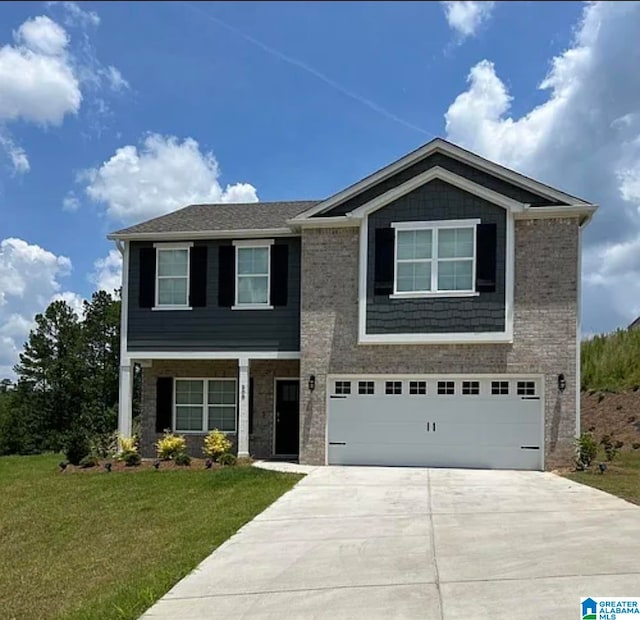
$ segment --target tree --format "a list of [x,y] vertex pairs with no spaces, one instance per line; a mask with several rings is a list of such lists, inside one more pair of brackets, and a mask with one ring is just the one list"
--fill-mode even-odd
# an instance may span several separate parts
[[84,389],[83,416],[87,429],[96,433],[102,433],[114,431],[117,419],[118,383],[120,344],[120,301],[101,289],[92,295],[91,301],[84,301],[84,319],[82,323],[82,353],[84,368]]
[[41,447],[59,449],[64,433],[74,426],[82,424],[83,382],[82,329],[77,315],[65,301],[55,301],[50,304],[44,313],[35,316],[36,327],[30,334],[15,370],[18,375],[18,390],[16,406],[28,414],[32,421],[33,430],[41,440]]

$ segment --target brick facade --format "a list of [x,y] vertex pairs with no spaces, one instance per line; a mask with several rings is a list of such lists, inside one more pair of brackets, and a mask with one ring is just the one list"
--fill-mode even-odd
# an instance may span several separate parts
[[[317,388],[311,393],[301,388],[300,462],[324,465],[326,445],[326,376],[332,373],[520,373],[545,374],[545,465],[547,469],[571,463],[576,429],[576,345],[579,233],[577,218],[517,221],[515,227],[515,269],[514,338],[512,344],[446,345],[358,345],[358,284],[359,236],[356,228],[304,229],[302,235],[301,349],[300,375],[304,379],[314,373]],[[567,388],[562,394],[557,388],[557,377],[561,372],[566,376]]]
[[[155,431],[156,409],[156,377],[206,377],[211,378],[238,377],[238,364],[236,360],[154,360],[150,368],[142,368],[141,452],[144,457],[155,457],[154,443],[162,436]],[[273,455],[273,446],[274,378],[297,378],[299,374],[299,362],[295,360],[252,360],[250,364],[249,372],[253,382],[254,395],[253,432],[249,437],[249,448],[251,456],[255,458],[265,458]],[[205,433],[185,433],[188,451],[193,457],[202,457],[202,444]],[[233,450],[236,451],[236,434],[228,436],[233,442]]]

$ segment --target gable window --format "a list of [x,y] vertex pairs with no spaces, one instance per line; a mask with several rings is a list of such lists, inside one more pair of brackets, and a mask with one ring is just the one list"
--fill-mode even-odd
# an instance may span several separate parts
[[236,253],[236,284],[235,288],[236,296],[234,308],[240,308],[249,309],[254,308],[258,309],[270,308],[269,299],[270,293],[271,241],[234,241]]
[[205,432],[215,429],[231,433],[236,433],[237,392],[235,379],[175,379],[175,417],[174,430],[182,432]]
[[187,308],[189,304],[189,279],[190,257],[190,246],[186,245],[162,244],[164,247],[156,246],[156,291],[155,308]]
[[394,295],[399,297],[468,295],[475,294],[476,229],[479,219],[425,222],[404,222],[391,224],[395,231],[395,262]]

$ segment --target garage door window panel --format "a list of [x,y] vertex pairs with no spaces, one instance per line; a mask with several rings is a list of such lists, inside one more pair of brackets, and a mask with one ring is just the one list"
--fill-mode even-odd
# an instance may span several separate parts
[[358,395],[373,395],[375,392],[375,385],[373,381],[358,381]]
[[462,395],[479,395],[480,391],[480,385],[479,381],[462,381]]
[[509,381],[491,381],[491,395],[509,395]]
[[385,381],[385,394],[390,395],[398,395],[402,394],[402,381]]
[[412,395],[427,395],[427,381],[409,381],[409,393]]
[[438,381],[437,386],[437,391],[438,395],[455,395],[455,381]]
[[517,396],[536,396],[535,382],[531,381],[517,381]]
[[335,381],[334,392],[337,395],[351,395],[351,381]]

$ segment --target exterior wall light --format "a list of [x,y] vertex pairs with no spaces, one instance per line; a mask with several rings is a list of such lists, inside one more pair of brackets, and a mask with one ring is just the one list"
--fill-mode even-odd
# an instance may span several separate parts
[[558,376],[558,389],[561,393],[562,392],[566,389],[566,382],[565,375],[561,372]]
[[311,374],[308,381],[308,388],[310,392],[313,392],[315,389],[316,384],[315,375]]

